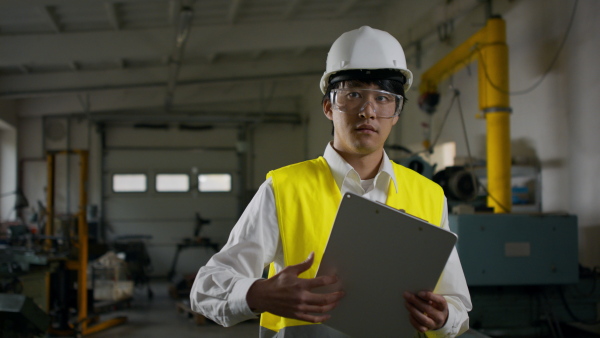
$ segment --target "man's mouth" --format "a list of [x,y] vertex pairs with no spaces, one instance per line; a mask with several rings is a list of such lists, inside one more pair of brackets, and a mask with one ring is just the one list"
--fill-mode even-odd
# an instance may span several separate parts
[[357,127],[356,130],[360,132],[376,132],[376,129],[371,125],[366,124],[362,124]]

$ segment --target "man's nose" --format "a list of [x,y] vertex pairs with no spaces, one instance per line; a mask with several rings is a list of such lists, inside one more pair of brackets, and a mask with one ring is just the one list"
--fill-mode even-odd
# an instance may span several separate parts
[[376,116],[376,108],[374,104],[369,100],[367,100],[360,109],[359,114],[360,118],[367,118],[374,119]]

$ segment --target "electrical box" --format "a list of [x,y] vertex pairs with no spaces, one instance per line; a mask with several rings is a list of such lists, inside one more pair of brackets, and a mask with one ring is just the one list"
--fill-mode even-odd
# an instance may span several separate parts
[[450,229],[458,235],[457,249],[468,285],[472,286],[495,285],[533,285],[570,284],[578,282],[578,238],[577,217],[572,215],[555,215],[495,214],[472,214],[468,215],[449,215]]

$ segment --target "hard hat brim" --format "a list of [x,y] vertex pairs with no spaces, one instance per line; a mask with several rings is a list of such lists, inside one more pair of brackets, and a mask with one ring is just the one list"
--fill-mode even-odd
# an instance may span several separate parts
[[321,81],[321,89],[324,95],[330,84],[342,81],[355,80],[361,81],[388,80],[394,80],[399,82],[403,85],[405,92],[410,88],[412,81],[412,74],[409,70],[399,69],[352,69],[346,70],[324,74]]

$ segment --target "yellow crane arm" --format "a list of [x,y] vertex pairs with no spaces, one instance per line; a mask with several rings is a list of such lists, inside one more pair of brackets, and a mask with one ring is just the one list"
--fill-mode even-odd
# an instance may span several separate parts
[[506,32],[505,21],[498,17],[493,17],[488,20],[487,25],[456,48],[445,57],[423,73],[419,89],[422,94],[437,93],[438,84],[476,59],[478,64],[479,109],[483,112],[487,123],[487,145],[488,206],[493,207],[495,213],[509,213],[512,205],[511,182],[510,116],[511,110],[509,101],[508,48],[506,42]]

